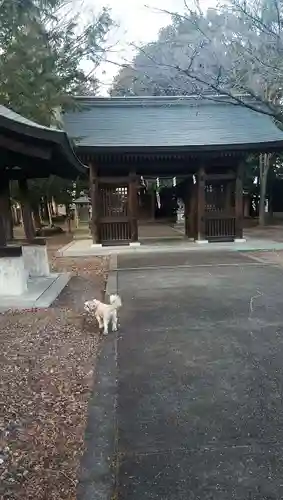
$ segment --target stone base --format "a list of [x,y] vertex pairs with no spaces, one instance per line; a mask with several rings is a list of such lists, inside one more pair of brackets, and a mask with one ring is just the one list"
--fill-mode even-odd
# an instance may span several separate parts
[[195,243],[200,244],[207,244],[210,242],[207,240],[195,240]]
[[94,244],[94,242],[91,246],[91,248],[102,248],[102,244]]
[[5,294],[0,296],[0,312],[4,312],[8,310],[25,310],[45,308],[49,308],[60,293],[67,284],[71,277],[71,273],[52,273],[48,276],[42,277],[35,277],[27,279],[27,288],[23,294],[17,296]]
[[28,245],[24,245],[22,248],[25,268],[27,272],[30,277],[38,277],[49,276],[50,272],[47,250],[46,245],[35,245],[32,244]]
[[0,247],[0,297],[7,296],[19,296],[27,291],[27,273],[25,269],[23,256],[21,247]]
[[245,243],[246,241],[246,239],[244,238],[236,238],[235,240],[234,238],[234,243]]
[[132,247],[139,247],[141,245],[140,242],[130,242],[129,246]]

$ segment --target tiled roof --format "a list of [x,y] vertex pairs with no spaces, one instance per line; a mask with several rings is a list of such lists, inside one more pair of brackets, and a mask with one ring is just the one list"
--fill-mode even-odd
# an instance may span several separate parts
[[[79,160],[74,151],[68,135],[65,131],[50,127],[50,128],[36,123],[18,114],[4,106],[0,105],[0,135],[4,137],[9,137],[9,142],[5,147],[2,140],[2,148],[6,148],[7,151],[13,152],[13,144],[10,139],[13,135],[16,141],[27,142],[35,141],[36,145],[46,147],[52,150],[52,155],[49,162],[44,165],[44,173],[49,172],[54,175],[65,177],[76,178],[81,173],[86,171],[86,167]],[[30,160],[30,164],[25,169],[34,172],[34,176],[40,177],[41,173],[38,167],[38,160],[35,153]],[[18,167],[24,169],[20,161]],[[43,161],[41,164],[43,169]],[[34,163],[34,169],[32,166]]]
[[155,148],[178,147],[198,148],[205,147],[244,145],[251,145],[282,141],[283,149],[283,134],[269,116],[252,110],[246,107],[232,104],[219,95],[216,99],[201,99],[194,97],[154,97],[100,98],[77,98],[80,110],[66,113],[63,118],[65,130],[77,143],[78,147],[93,148],[134,148],[151,147]]

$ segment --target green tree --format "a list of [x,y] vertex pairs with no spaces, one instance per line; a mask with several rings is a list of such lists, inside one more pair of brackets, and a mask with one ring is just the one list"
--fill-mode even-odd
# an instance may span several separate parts
[[[59,125],[58,111],[74,105],[73,96],[77,94],[96,93],[99,82],[94,74],[107,50],[107,34],[114,24],[109,11],[105,7],[96,17],[85,22],[80,14],[72,14],[72,2],[64,0],[0,0],[0,104],[7,106],[20,114],[46,126]],[[56,201],[68,205],[71,201],[71,182],[53,177],[48,179],[37,179],[30,181],[31,202],[35,218],[39,224],[39,204],[43,198],[49,200],[56,197]],[[89,68],[87,74],[82,68],[82,64],[87,60]]]
[[[78,93],[97,90],[98,82],[95,76],[95,72],[106,52],[106,43],[107,35],[113,24],[109,11],[104,9],[88,23],[84,22],[81,14],[71,15],[72,2],[64,0],[2,0],[0,4],[0,103],[9,107],[15,111],[44,125],[51,125],[56,119],[56,111],[65,107],[74,105],[72,96]],[[87,74],[81,67],[84,61],[88,61],[91,69]]]

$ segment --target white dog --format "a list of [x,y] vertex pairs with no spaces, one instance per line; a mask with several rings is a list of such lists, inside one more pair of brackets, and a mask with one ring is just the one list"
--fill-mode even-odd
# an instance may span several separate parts
[[121,308],[122,304],[121,298],[116,294],[110,296],[110,304],[106,304],[96,299],[91,300],[84,303],[84,311],[97,319],[100,329],[103,328],[104,330],[104,335],[108,335],[108,330],[109,324],[111,321],[113,331],[117,331],[118,317],[117,311]]

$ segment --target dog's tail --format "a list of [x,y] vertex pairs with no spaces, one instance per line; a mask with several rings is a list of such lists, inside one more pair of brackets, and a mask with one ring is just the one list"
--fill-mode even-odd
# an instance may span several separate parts
[[113,308],[114,309],[118,309],[122,306],[122,302],[120,296],[116,294],[112,295],[110,295],[110,303]]

